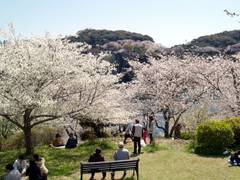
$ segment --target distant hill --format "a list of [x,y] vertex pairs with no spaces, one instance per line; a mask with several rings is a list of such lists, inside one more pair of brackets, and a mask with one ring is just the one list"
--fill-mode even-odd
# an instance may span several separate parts
[[130,66],[129,61],[134,60],[141,62],[146,62],[149,60],[145,53],[151,53],[158,48],[154,42],[153,38],[147,35],[143,35],[138,33],[121,30],[113,31],[109,30],[84,29],[86,30],[81,30],[77,32],[75,36],[69,36],[65,38],[71,42],[83,42],[91,45],[91,49],[87,51],[96,54],[102,52],[106,52],[110,53],[108,59],[112,63],[116,66],[116,73],[121,73],[122,75],[121,81],[126,82],[131,81],[134,75],[132,71]]
[[189,54],[193,54],[203,56],[201,55],[207,56],[218,55],[222,54],[223,55],[229,55],[233,54],[238,53],[240,52],[240,30],[235,30],[233,31],[226,31],[219,33],[210,35],[202,36],[198,38],[194,39],[190,42],[186,44],[178,45],[172,47],[168,49],[168,52],[170,52],[170,54],[174,54],[178,56],[180,55],[180,56],[187,53]]
[[116,41],[130,39],[128,40],[141,41],[149,41],[154,42],[153,38],[147,35],[144,35],[137,33],[121,30],[114,31],[108,30],[100,30],[90,29],[87,29],[79,31],[76,34],[76,36],[70,36],[67,38],[71,41],[69,42],[84,42],[89,44],[93,46],[94,47],[98,45],[102,45],[107,43]]
[[235,30],[233,31],[226,31],[219,33],[216,34],[203,36],[193,40],[188,44],[186,45],[188,46],[192,46],[205,47],[210,46],[208,47],[222,48],[226,48],[227,46],[236,44],[240,42],[240,30]]
[[71,42],[83,42],[91,45],[91,48],[86,51],[95,54],[102,52],[108,52],[109,55],[107,60],[114,64],[116,68],[116,72],[115,73],[122,74],[121,82],[126,82],[131,81],[134,76],[134,72],[133,72],[129,61],[138,61],[141,63],[149,63],[149,55],[156,58],[160,58],[163,56],[175,55],[180,57],[186,54],[191,55],[206,56],[225,55],[229,55],[234,54],[240,52],[240,30],[228,31],[223,32],[211,35],[203,36],[192,40],[190,43],[179,45],[174,46],[170,48],[165,48],[158,44],[154,43],[153,38],[147,35],[143,35],[138,33],[121,30],[114,31],[110,30],[85,29],[77,32],[75,36],[69,36],[65,38]]

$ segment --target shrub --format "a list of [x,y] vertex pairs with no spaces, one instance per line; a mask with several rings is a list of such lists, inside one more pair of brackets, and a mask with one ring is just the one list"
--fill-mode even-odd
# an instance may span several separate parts
[[215,155],[222,154],[222,152],[234,142],[234,138],[233,140],[234,135],[232,130],[230,126],[226,123],[218,121],[207,121],[207,122],[200,125],[199,125],[197,129],[196,140],[195,152],[201,154],[211,155]]
[[240,145],[240,117],[232,117],[224,119],[224,123],[225,122],[230,125],[233,131],[234,135],[234,140],[235,140],[234,144],[236,145]]
[[192,131],[184,131],[186,132],[181,132],[181,139],[187,140],[194,139],[195,135],[196,134]]
[[85,130],[81,135],[81,139],[84,140],[94,140],[96,138],[96,134],[92,131],[89,130]]
[[[63,129],[56,129],[48,127],[42,126],[44,127],[33,128],[32,131],[32,142],[34,146],[39,145],[47,145],[51,143],[55,137],[56,132],[61,133],[63,132]],[[20,148],[24,147],[24,137],[22,132],[18,131],[14,134],[5,139],[1,142],[1,150],[19,149]]]

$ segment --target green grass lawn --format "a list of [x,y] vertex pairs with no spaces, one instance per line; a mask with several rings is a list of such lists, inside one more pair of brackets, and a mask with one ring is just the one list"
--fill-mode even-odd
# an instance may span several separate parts
[[[160,139],[157,146],[152,147],[148,146],[144,148],[144,153],[139,156],[140,160],[140,180],[173,180],[177,179],[192,180],[198,179],[201,180],[229,180],[240,179],[240,167],[228,167],[227,158],[219,157],[204,157],[189,153],[186,149],[186,142],[182,141]],[[99,146],[103,149],[103,153],[106,159],[110,160],[115,149],[118,139],[113,140],[107,139],[109,140],[97,140],[95,143],[91,142],[87,142],[75,149],[70,150],[62,149],[54,149],[47,147],[37,147],[36,152],[46,158],[46,165],[50,171],[48,179],[65,180],[79,179],[80,175],[79,171],[80,161],[86,161],[91,153],[94,152],[95,148]],[[19,152],[13,151],[6,152],[0,152],[0,174],[3,174],[5,164],[14,160]],[[127,147],[131,153],[132,151],[132,143],[129,142]],[[132,172],[129,172],[126,180],[131,180]],[[121,177],[122,172],[118,172],[115,177]],[[96,174],[96,179],[100,179],[102,174]],[[89,179],[89,175],[84,175],[84,179]],[[110,173],[107,174],[107,179],[110,179]]]

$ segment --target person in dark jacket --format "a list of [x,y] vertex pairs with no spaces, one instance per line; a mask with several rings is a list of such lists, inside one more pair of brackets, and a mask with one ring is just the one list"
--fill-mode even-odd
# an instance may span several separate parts
[[[105,161],[104,157],[101,155],[101,149],[100,148],[96,148],[95,153],[90,156],[88,162],[98,162]],[[91,174],[91,178],[89,179],[93,180],[94,178],[95,173],[94,170]],[[102,172],[103,177],[101,178],[104,179],[105,179],[106,175],[106,172]]]
[[237,151],[231,155],[230,160],[230,164],[235,165],[236,165],[240,166],[240,150],[238,151]]
[[42,180],[43,178],[41,174],[41,172],[40,168],[39,168],[34,160],[32,160],[31,162],[30,160],[30,165],[27,169],[26,172],[26,176],[29,176],[29,180]]
[[65,146],[65,148],[76,148],[78,143],[76,131],[75,133],[69,132],[69,131],[66,127],[66,131],[69,137]]

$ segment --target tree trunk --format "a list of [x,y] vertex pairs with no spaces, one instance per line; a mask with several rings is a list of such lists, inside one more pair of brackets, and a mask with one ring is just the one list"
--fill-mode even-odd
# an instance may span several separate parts
[[23,129],[24,133],[25,147],[26,151],[25,154],[28,155],[30,155],[34,153],[34,151],[32,141],[32,137],[31,128],[29,127],[24,127],[24,131]]
[[34,150],[32,142],[32,137],[31,128],[32,130],[31,124],[30,115],[32,111],[32,109],[26,109],[23,117],[24,121],[23,131],[24,131],[25,147],[26,152],[25,153],[26,155],[30,155],[34,153]]
[[165,124],[164,137],[167,138],[169,137],[169,120],[165,120]]
[[167,107],[165,108],[164,108],[162,112],[163,112],[163,116],[165,121],[165,127],[164,130],[165,128],[164,133],[164,137],[167,138],[169,137],[169,127],[170,115],[169,108]]

